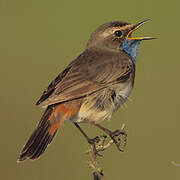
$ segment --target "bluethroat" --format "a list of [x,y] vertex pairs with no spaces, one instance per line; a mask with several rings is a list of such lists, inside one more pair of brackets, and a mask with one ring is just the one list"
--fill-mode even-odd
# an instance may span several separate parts
[[128,98],[133,88],[135,76],[135,68],[139,44],[144,40],[154,39],[150,37],[131,37],[132,33],[142,25],[147,22],[147,20],[136,24],[131,24],[126,22],[116,21],[106,23],[98,27],[91,35],[85,50],[62,71],[49,85],[35,105],[47,108],[46,109],[39,122],[39,123],[23,148],[18,160],[19,161],[23,161],[28,158],[31,159],[36,159],[43,153],[52,140],[64,121],[69,120],[78,128],[91,145],[94,143],[94,139],[90,139],[80,127],[79,123],[85,122],[93,124],[105,132],[113,139],[116,146],[120,149],[119,144],[114,137],[118,134],[122,134],[126,133],[120,130],[112,131],[100,125],[99,123],[112,117],[113,113],[117,111]]

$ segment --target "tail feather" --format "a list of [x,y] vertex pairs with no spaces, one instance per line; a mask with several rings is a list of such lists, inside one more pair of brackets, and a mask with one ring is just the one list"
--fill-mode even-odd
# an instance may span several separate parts
[[49,137],[47,136],[45,140],[44,139],[44,143],[42,143],[38,150],[32,157],[32,159],[38,158],[45,150],[46,149],[48,144],[50,144],[57,131],[56,131],[53,136]]
[[27,158],[32,159],[36,159],[42,154],[53,139],[57,131],[65,120],[73,118],[78,112],[80,105],[79,100],[71,102],[62,104],[60,104],[52,105],[48,106],[42,117],[39,122],[38,126],[32,134],[23,148],[19,157],[17,161],[19,162],[22,161],[26,160]]
[[53,133],[55,134],[50,134],[49,130],[51,126],[51,122],[50,122],[49,118],[53,112],[55,107],[49,106],[46,110],[39,123],[37,127],[23,148],[23,149],[17,161],[23,161],[28,158],[31,159],[36,159],[44,152],[48,145],[49,144],[50,144],[55,135],[57,131],[57,130]]

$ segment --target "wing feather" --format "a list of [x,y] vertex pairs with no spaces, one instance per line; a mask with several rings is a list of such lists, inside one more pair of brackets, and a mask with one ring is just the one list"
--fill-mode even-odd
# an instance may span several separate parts
[[125,52],[121,51],[117,53],[109,51],[93,51],[87,50],[83,53],[76,59],[61,73],[52,82],[44,92],[40,99],[37,103],[37,105],[44,106],[63,102],[83,97],[98,91],[104,88],[106,88],[115,83],[119,83],[127,80],[131,72],[135,70],[134,65],[129,56]]

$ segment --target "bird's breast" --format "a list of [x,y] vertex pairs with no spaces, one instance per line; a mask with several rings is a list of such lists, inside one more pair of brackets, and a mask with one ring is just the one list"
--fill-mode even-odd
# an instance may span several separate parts
[[133,87],[132,81],[128,81],[130,82],[124,84],[120,84],[116,85],[116,88],[115,86],[114,90],[116,94],[116,95],[113,102],[114,104],[114,112],[118,110],[121,106],[122,105],[124,104],[130,95],[131,92]]

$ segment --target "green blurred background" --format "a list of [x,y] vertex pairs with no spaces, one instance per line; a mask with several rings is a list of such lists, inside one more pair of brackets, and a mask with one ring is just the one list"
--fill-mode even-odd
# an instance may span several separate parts
[[[180,180],[180,121],[179,94],[180,90],[179,75],[180,59],[179,40],[180,27],[179,14],[180,1],[159,1],[155,0],[147,1],[142,0],[136,1],[127,1],[113,0],[109,1],[59,0],[48,1],[36,0],[27,1],[19,0],[0,0],[0,81],[1,85],[0,102],[1,127],[0,134],[0,178],[6,180],[40,180],[55,180],[92,179],[91,171],[87,167],[87,157],[85,153],[87,144],[85,140],[70,122],[66,122],[51,145],[39,160],[33,162],[28,160],[17,165],[16,160],[23,145],[35,127],[43,111],[34,105],[44,89],[48,84],[66,65],[83,51],[90,34],[98,25],[111,20],[122,20],[134,23],[150,18],[153,20],[142,27],[135,35],[157,36],[158,40],[143,42],[140,47],[137,65],[135,88],[131,96],[132,102],[127,103],[128,108],[124,107],[115,114],[111,122],[103,122],[103,125],[111,129],[120,128],[122,123],[127,124],[128,136],[128,145],[123,153],[118,152],[115,146],[103,153],[104,156],[101,161],[107,180],[122,179],[127,180],[132,179],[145,180],[159,179],[168,180]],[[100,133],[97,129],[87,125],[82,125],[92,137]]]

